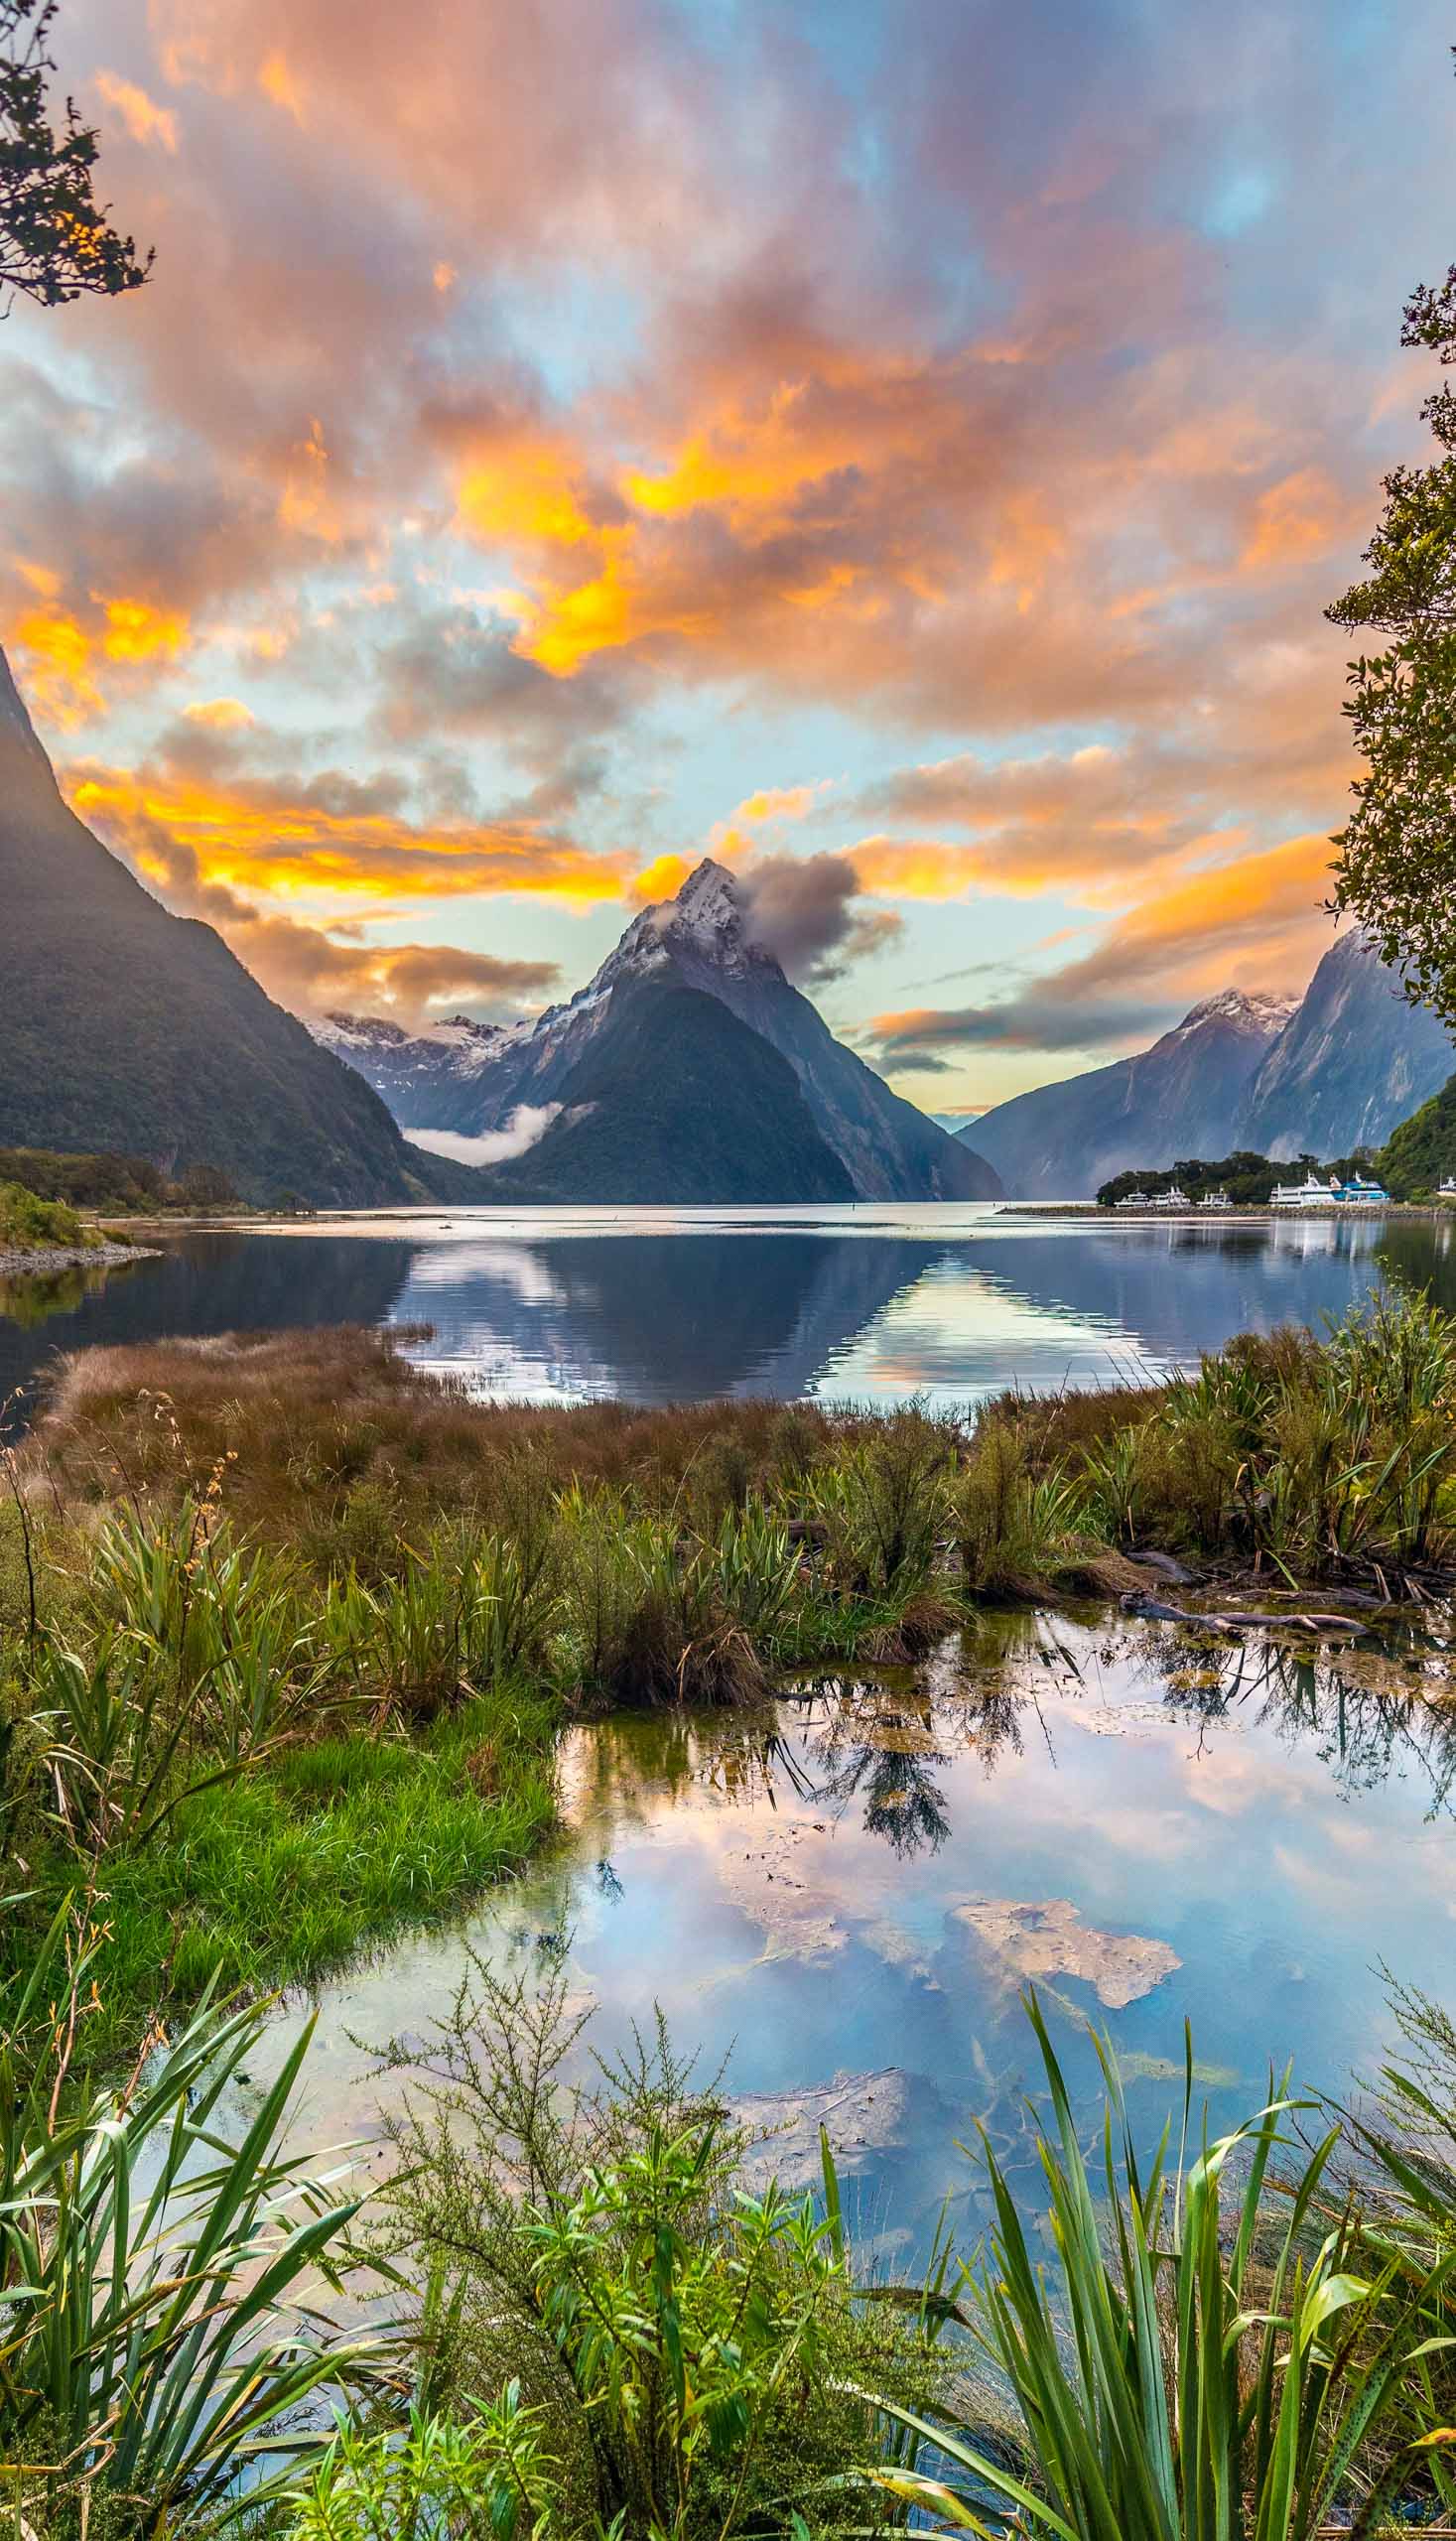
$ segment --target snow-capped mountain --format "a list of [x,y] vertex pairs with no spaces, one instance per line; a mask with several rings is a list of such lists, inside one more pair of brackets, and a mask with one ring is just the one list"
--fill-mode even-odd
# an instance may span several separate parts
[[[705,859],[674,899],[639,912],[586,988],[538,1016],[505,1026],[472,1025],[461,1019],[412,1037],[391,1024],[336,1015],[315,1029],[374,1084],[405,1129],[486,1139],[506,1130],[520,1114],[548,1116],[530,1170],[539,1180],[556,1157],[580,1179],[588,1170],[579,1124],[559,1116],[590,1104],[601,1116],[614,1107],[625,1115],[639,1097],[655,1111],[661,1088],[632,1085],[622,1066],[628,1047],[646,1075],[681,1067],[688,1077],[686,1041],[710,1045],[719,1074],[732,1064],[728,1040],[695,1001],[709,999],[790,1063],[813,1131],[835,1164],[815,1167],[809,1197],[826,1197],[837,1170],[845,1197],[914,1200],[994,1197],[1000,1185],[982,1157],[898,1097],[854,1053],[837,1041],[810,1001],[792,986],[773,955],[753,941],[747,903],[733,873]],[[675,994],[652,1007],[667,1038],[654,1049],[640,1029],[623,1036],[623,1007],[648,986]],[[600,1057],[610,1035],[610,1095],[589,1089],[594,1051]],[[736,1189],[700,1196],[743,1197],[741,1176],[730,1174]],[[685,1120],[666,1139],[696,1137]],[[606,1121],[600,1116],[589,1144],[606,1137]],[[795,1127],[801,1164],[809,1154],[808,1141]],[[751,1045],[732,1042],[745,1065]],[[511,1177],[525,1191],[524,1164]],[[763,1195],[792,1199],[793,1187]],[[631,1180],[625,1156],[618,1173]]]
[[1121,1171],[1165,1169],[1184,1157],[1217,1158],[1242,1148],[1285,1161],[1305,1151],[1329,1158],[1383,1143],[1394,1126],[1436,1092],[1456,1067],[1451,1041],[1435,1015],[1405,1003],[1397,982],[1366,938],[1353,928],[1330,946],[1302,999],[1251,996],[1231,988],[1203,1001],[1147,1051],[1000,1105],[972,1124],[975,1139],[1014,1196],[1081,1199]]
[[1437,1092],[1456,1068],[1451,1038],[1434,1012],[1406,1003],[1397,980],[1360,930],[1351,928],[1324,955],[1292,1019],[1269,1051],[1252,1085],[1240,1143],[1282,1160],[1306,1151],[1322,1156],[1349,1154],[1359,1145],[1380,1146],[1398,1124]]
[[389,1019],[331,1013],[309,1024],[316,1040],[367,1077],[401,1119],[417,1092],[427,1100],[438,1083],[467,1084],[482,1070],[505,1035],[502,1027],[485,1024],[461,1014],[412,1034]]
[[1039,1088],[999,1105],[969,1125],[977,1148],[991,1160],[1008,1192],[1017,1197],[1090,1198],[1101,1184],[1126,1168],[1153,1170],[1191,1156],[1219,1157],[1234,1149],[1254,1078],[1298,1008],[1298,999],[1250,996],[1231,988],[1203,1001],[1147,1050],[1063,1082]]

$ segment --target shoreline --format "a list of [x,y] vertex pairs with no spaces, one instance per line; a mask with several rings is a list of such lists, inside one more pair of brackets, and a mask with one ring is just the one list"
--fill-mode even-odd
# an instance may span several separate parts
[[45,1276],[75,1268],[109,1268],[143,1260],[159,1258],[159,1248],[139,1245],[118,1246],[104,1242],[96,1246],[53,1248],[27,1252],[0,1250],[0,1278],[8,1279],[18,1276]]
[[1390,1220],[1436,1223],[1452,1220],[1453,1209],[1437,1203],[1391,1202],[1377,1207],[1358,1202],[1286,1207],[1249,1203],[1223,1211],[1208,1211],[1192,1206],[1185,1210],[1107,1208],[1095,1202],[1016,1201],[997,1204],[994,1216],[1063,1219],[1113,1226],[1236,1227],[1306,1223],[1383,1224]]

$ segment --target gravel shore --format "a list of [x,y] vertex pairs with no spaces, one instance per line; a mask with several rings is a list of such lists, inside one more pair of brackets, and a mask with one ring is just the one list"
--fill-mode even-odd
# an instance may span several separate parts
[[74,1268],[99,1268],[114,1267],[149,1258],[157,1258],[158,1248],[128,1245],[123,1246],[104,1244],[87,1248],[58,1248],[24,1252],[0,1250],[0,1278],[24,1275],[46,1275]]

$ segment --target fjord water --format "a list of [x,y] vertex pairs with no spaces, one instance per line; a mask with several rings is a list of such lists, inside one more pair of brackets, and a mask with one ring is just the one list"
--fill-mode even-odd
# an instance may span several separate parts
[[[1137,2125],[1151,2141],[1182,2093],[1184,2013],[1192,2020],[1199,2097],[1216,2129],[1256,2108],[1285,2058],[1303,2085],[1337,2091],[1376,2069],[1390,2026],[1379,1961],[1440,1997],[1449,1993],[1456,1865],[1452,1808],[1456,1713],[1409,1703],[1420,1677],[1369,1658],[1315,1668],[1260,1652],[1194,1653],[1181,1635],[1122,1618],[991,1616],[926,1671],[817,1685],[753,1714],[622,1716],[567,1732],[561,1768],[566,1834],[552,1854],[451,1932],[420,1935],[324,1992],[311,2064],[310,2139],[357,2136],[380,2090],[359,2041],[425,2040],[477,1951],[498,1971],[563,1971],[572,2003],[597,2005],[589,2040],[609,2053],[664,2011],[677,2047],[699,2046],[705,2080],[728,2058],[725,2087],[755,2123],[780,2128],[761,2161],[799,2189],[818,2181],[820,2119],[835,2143],[861,2239],[885,2265],[914,2264],[948,2191],[963,2245],[985,2220],[972,2167],[958,2149],[983,2123],[1029,2203],[1039,2200],[1023,2096],[1038,2080],[1018,1989],[1034,1977],[1081,2112],[1091,2123],[1102,2088],[1086,2021],[1111,2035]],[[296,2005],[278,2023],[275,2059],[303,2013]]]
[[920,1391],[938,1405],[971,1403],[1002,1388],[1090,1384],[1190,1363],[1238,1330],[1336,1316],[1375,1287],[1403,1279],[1456,1306],[1456,1261],[1447,1224],[1400,1220],[1139,1225],[997,1214],[991,1206],[864,1206],[709,1211],[537,1209],[401,1214],[248,1233],[210,1232],[165,1238],[161,1257],[110,1272],[0,1284],[0,1400],[35,1376],[55,1352],[108,1342],[345,1321],[431,1327],[408,1347],[425,1363],[460,1374],[480,1396],[560,1400],[616,1395],[643,1402],[750,1395],[888,1401]]

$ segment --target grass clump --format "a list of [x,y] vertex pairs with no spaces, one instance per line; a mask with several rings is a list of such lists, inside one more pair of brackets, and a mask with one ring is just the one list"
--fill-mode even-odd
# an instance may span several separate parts
[[97,1930],[63,1908],[43,1938],[26,1984],[12,2000],[0,2052],[0,2292],[5,2328],[4,2373],[0,2373],[0,2461],[16,2532],[120,2536],[203,2525],[234,2502],[244,2473],[260,2506],[322,2440],[297,2424],[299,2410],[326,2384],[347,2396],[378,2375],[386,2359],[382,2336],[320,2338],[318,2298],[349,2272],[345,2239],[359,2201],[283,2144],[313,2024],[305,2028],[245,2125],[229,2112],[238,2081],[258,2046],[261,2012],[205,2002],[174,2039],[152,2040],[121,2087],[97,2085],[85,2069],[102,1957]]
[[[1272,1573],[1289,1585],[1341,1579],[1366,1580],[1386,1595],[1447,1584],[1456,1548],[1456,1323],[1422,1298],[1372,1298],[1319,1338],[1301,1328],[1240,1337],[1161,1389],[1062,1398],[1049,1404],[1004,1399],[982,1415],[976,1449],[987,1447],[995,1425],[1014,1434],[997,1442],[1005,1477],[998,1499],[989,1468],[982,1532],[1011,1554],[1026,1531],[1026,1482],[1052,1483],[1082,1497],[1076,1523],[1081,1535],[1130,1553],[1146,1545],[1183,1552],[1229,1572]],[[984,1549],[967,1564],[989,1578]]]
[[406,1920],[437,1913],[522,1864],[554,1821],[553,1748],[560,1707],[547,1684],[520,1672],[525,1595],[518,1547],[442,1545],[381,1596],[350,1580],[318,1589],[294,1552],[240,1539],[219,1510],[220,1491],[185,1492],[178,1506],[112,1511],[94,1536],[27,1518],[0,1689],[0,1813],[14,1902],[0,1931],[0,1982],[20,1976],[47,1918],[72,1889],[91,1901],[102,2012],[91,2033],[96,2051],[123,2052],[162,2003],[192,2001],[205,1985],[257,1988],[310,1978]]

